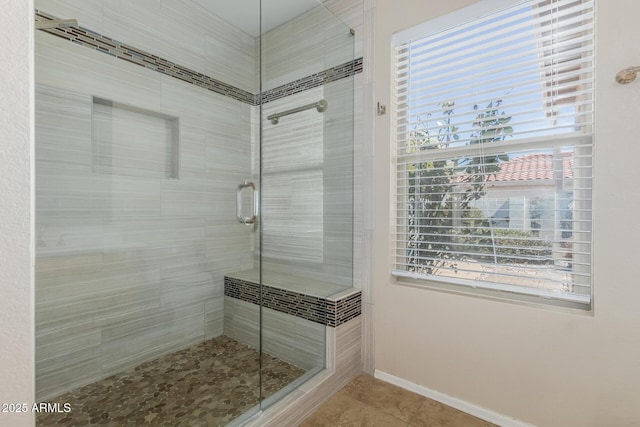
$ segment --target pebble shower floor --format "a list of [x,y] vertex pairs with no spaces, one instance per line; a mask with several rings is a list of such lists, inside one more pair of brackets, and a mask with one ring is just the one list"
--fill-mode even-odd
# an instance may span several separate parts
[[[68,413],[37,413],[36,426],[90,426],[95,425],[118,426],[223,426],[257,404],[259,399],[259,353],[254,349],[223,335],[177,352],[146,362],[127,371],[79,388],[50,400],[61,404],[70,403],[72,410]],[[262,380],[263,398],[270,396],[303,374],[303,370],[264,353],[262,362],[263,376]]]

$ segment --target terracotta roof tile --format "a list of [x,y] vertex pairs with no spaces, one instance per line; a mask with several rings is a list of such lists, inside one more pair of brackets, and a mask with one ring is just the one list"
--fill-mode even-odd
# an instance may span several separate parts
[[[494,182],[525,181],[538,180],[550,180],[554,179],[553,158],[553,154],[531,154],[515,158],[501,164],[501,170],[496,174],[489,177],[488,182]],[[563,170],[562,172],[563,178],[573,178],[573,158],[572,153],[563,153]]]

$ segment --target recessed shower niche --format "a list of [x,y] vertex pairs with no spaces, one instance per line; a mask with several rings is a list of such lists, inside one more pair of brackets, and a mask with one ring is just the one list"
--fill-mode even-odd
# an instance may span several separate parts
[[135,176],[151,178],[179,178],[179,119],[165,114],[97,97],[92,97],[92,155],[93,173]]

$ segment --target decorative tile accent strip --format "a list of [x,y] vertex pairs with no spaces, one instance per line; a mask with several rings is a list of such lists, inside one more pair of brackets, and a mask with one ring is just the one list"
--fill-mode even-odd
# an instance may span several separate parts
[[[351,61],[312,75],[263,92],[262,95],[262,102],[266,103],[310,89],[357,74],[362,72],[363,66],[363,58],[361,57]],[[260,101],[257,98],[256,102]]]
[[360,315],[361,313],[361,291],[350,295],[335,301],[329,300],[327,302],[327,324],[330,326],[337,326],[347,322]]
[[[157,56],[82,27],[61,27],[41,30],[58,37],[89,48],[178,79],[213,92],[253,105],[259,105],[261,98],[265,103],[278,99],[362,72],[362,58],[357,59],[270,90],[263,93],[254,94]],[[36,22],[55,20],[55,17],[36,9],[35,14]]]
[[[319,297],[312,296],[280,288],[264,285],[262,291],[262,302],[264,307],[305,319],[328,326],[335,327],[347,322],[361,314],[361,290],[334,301]],[[224,281],[224,295],[233,298],[260,305],[260,287],[258,283],[225,276]]]
[[255,304],[260,305],[260,290],[258,284],[251,282],[226,276],[224,278],[224,295]]
[[[142,50],[81,27],[61,27],[41,30],[48,33],[129,62],[161,73],[231,98],[254,105],[255,95],[249,92],[225,83]],[[52,20],[57,18],[36,9],[36,22]]]

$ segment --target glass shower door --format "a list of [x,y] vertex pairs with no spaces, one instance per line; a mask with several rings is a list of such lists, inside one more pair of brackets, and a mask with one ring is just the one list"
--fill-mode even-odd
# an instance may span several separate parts
[[[262,0],[260,149],[261,155],[261,236],[260,265],[262,293],[262,408],[266,407],[325,367],[325,345],[327,323],[326,298],[353,286],[353,78],[357,65],[354,61],[354,39],[352,30],[316,0],[299,1],[301,10],[286,22],[273,27],[263,25],[272,21],[275,5],[274,0]],[[295,367],[287,387],[274,393],[268,379],[279,377],[280,361]]]
[[[71,413],[38,413],[39,426],[95,424],[122,425],[133,422],[148,425],[222,425],[259,406],[259,304],[226,306],[225,275],[254,268],[258,226],[249,224],[255,214],[255,198],[249,184],[240,191],[242,206],[237,210],[238,186],[250,180],[259,189],[259,172],[254,167],[257,136],[254,126],[256,110],[255,38],[225,21],[211,1],[127,2],[104,0],[36,1],[36,20],[42,23],[35,35],[36,128],[36,400],[71,404]],[[234,331],[225,327],[233,317],[241,319]]]

